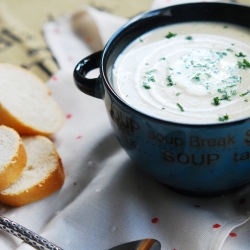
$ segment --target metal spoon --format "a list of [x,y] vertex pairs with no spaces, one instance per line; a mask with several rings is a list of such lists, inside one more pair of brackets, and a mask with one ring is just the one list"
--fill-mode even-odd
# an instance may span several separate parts
[[[41,250],[63,250],[63,249],[50,242],[39,235],[11,220],[5,217],[1,216],[0,217],[0,229],[13,235],[17,237],[22,240],[36,249]],[[109,250],[160,250],[161,246],[160,242],[154,239],[141,239],[143,240],[139,240],[127,243],[112,248]]]

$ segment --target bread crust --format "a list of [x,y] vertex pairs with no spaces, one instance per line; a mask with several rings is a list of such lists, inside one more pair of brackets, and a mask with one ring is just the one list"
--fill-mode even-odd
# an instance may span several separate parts
[[2,193],[0,193],[0,202],[4,204],[16,207],[18,207],[37,201],[46,197],[50,195],[59,190],[62,186],[64,182],[65,176],[64,170],[62,164],[61,159],[58,155],[58,165],[56,169],[52,172],[50,174],[46,179],[29,188],[28,190],[12,195],[6,195]]
[[[10,138],[7,138],[8,146],[7,150],[13,150],[4,158],[0,173],[0,202],[4,204],[17,207],[25,205],[47,197],[62,187],[65,177],[64,171],[61,159],[53,142],[46,137],[56,132],[62,127],[64,120],[64,116],[60,107],[53,99],[49,88],[35,75],[29,71],[18,66],[6,63],[0,63],[0,77],[2,80],[0,83],[0,128],[5,127],[14,131],[17,135],[12,147]],[[44,155],[42,150],[34,153],[34,149],[40,149],[40,145],[46,150]],[[38,156],[40,160],[45,160],[39,165]],[[31,141],[36,144],[26,144]],[[38,169],[37,176],[34,171]],[[47,161],[53,165],[47,165]],[[10,162],[5,163],[5,159]],[[32,168],[33,163],[36,167]],[[31,180],[30,176],[35,178]],[[13,151],[13,158],[11,154]],[[27,137],[28,141],[24,138]],[[39,170],[39,166],[42,166]]]
[[[19,114],[14,114],[0,101],[0,125],[5,125],[14,129],[21,135],[41,135],[48,136],[58,131],[62,126],[64,121],[64,117],[63,113],[61,109],[53,99],[51,95],[51,92],[47,85],[41,81],[38,77],[29,71],[23,68],[13,65],[6,63],[0,63],[0,69],[4,69],[12,70],[14,75],[16,71],[22,73],[20,74],[29,76],[30,81],[34,82],[34,86],[40,86],[39,88],[41,91],[41,97],[43,97],[42,102],[39,103],[44,106],[44,110],[53,110],[54,112],[53,114],[57,121],[56,126],[43,126],[43,128],[39,127],[39,128],[34,125],[30,124],[26,121],[24,121],[22,117],[19,117]],[[54,105],[48,104],[51,102],[46,102],[45,95]],[[36,115],[41,116],[44,115],[40,112]],[[46,119],[43,120],[46,122]]]
[[[18,145],[16,153],[13,157],[10,162],[6,164],[3,170],[0,174],[0,190],[2,190],[6,188],[11,184],[16,181],[21,174],[26,165],[27,161],[27,156],[26,151],[23,144],[21,139],[18,134],[13,129],[12,133],[16,133],[18,139]],[[12,129],[5,126],[0,126],[3,128],[7,129],[12,130]]]
[[3,125],[10,127],[16,130],[19,134],[24,135],[35,135],[39,134],[44,135],[48,135],[51,133],[47,133],[40,131],[39,131],[32,127],[27,125],[20,121],[14,116],[6,109],[0,104],[0,124]]

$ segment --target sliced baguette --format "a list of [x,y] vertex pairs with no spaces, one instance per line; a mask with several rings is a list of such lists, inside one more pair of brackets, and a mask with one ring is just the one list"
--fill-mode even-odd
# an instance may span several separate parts
[[15,182],[5,189],[0,192],[0,202],[12,206],[22,206],[36,201],[46,197],[58,190],[63,185],[65,176],[61,160],[52,141],[46,137],[38,135],[39,136],[26,136],[22,137],[23,142],[25,149],[27,153],[27,163],[20,177]]
[[32,73],[20,67],[4,63],[0,63],[0,124],[5,125],[14,129],[21,135],[49,135],[54,133],[60,129],[64,120],[62,112],[59,106],[52,97],[49,88],[41,80]]
[[2,125],[0,128],[0,153],[1,151],[0,158],[0,190],[7,188],[10,184],[17,180],[24,168],[26,164],[27,160],[27,156],[21,139],[19,135],[16,131],[11,128]]

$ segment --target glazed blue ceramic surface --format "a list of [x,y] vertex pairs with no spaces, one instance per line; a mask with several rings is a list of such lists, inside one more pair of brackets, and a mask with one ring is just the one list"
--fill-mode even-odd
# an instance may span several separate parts
[[[115,92],[112,87],[112,68],[116,59],[126,46],[146,32],[161,26],[175,23],[195,21],[214,21],[231,23],[241,25],[245,27],[250,27],[250,8],[245,6],[223,3],[193,3],[173,6],[141,14],[131,20],[113,35],[103,50],[91,55],[79,62],[74,71],[74,79],[77,86],[84,93],[104,100],[109,118],[116,136],[118,140],[129,156],[137,165],[155,179],[177,190],[190,195],[203,196],[212,196],[224,194],[241,187],[250,182],[250,117],[238,121],[210,125],[180,124],[154,118],[137,111],[124,102]],[[100,76],[95,79],[88,79],[84,76],[94,68],[100,68]]]

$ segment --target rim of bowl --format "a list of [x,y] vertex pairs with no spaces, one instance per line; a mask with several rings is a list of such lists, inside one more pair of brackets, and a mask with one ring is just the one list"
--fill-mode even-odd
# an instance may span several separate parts
[[[187,3],[179,4],[144,12],[132,18],[126,23],[117,30],[111,37],[106,44],[103,50],[101,58],[100,71],[100,75],[109,92],[111,92],[113,96],[120,104],[124,105],[133,112],[138,113],[143,117],[147,119],[153,120],[162,123],[166,123],[182,127],[193,127],[197,128],[212,127],[228,127],[233,126],[247,122],[250,120],[250,116],[241,118],[236,120],[224,122],[205,123],[197,124],[193,123],[175,122],[170,120],[162,119],[158,117],[154,117],[139,110],[130,105],[126,102],[117,94],[109,80],[107,75],[106,68],[106,64],[105,60],[107,61],[106,57],[109,57],[108,53],[112,54],[112,50],[111,48],[116,42],[123,33],[125,33],[128,28],[135,26],[138,22],[143,20],[147,18],[153,18],[164,12],[169,11],[174,8],[178,8],[198,6],[198,7],[205,6],[221,6],[225,7],[228,6],[232,6],[241,8],[248,9],[250,15],[250,6],[245,5],[237,3],[228,2],[197,2],[193,3]],[[131,40],[121,51],[129,45],[133,40]],[[206,20],[212,22],[219,22],[216,20]],[[232,21],[231,23],[235,25],[240,25]],[[142,34],[154,30],[150,29]],[[250,18],[249,19],[249,31],[250,29]],[[169,24],[178,23],[182,23],[180,22],[174,22]],[[205,19],[200,21],[206,21]],[[159,26],[155,27],[155,28],[163,26]],[[194,21],[199,21],[198,19]]]

